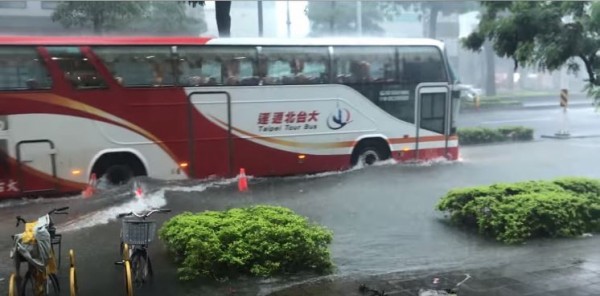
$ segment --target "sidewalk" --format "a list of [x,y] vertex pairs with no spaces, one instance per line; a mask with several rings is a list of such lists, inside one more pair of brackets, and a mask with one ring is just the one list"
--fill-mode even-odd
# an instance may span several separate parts
[[[590,266],[577,261],[575,264],[555,269],[532,270],[516,268],[510,266],[469,270],[460,270],[436,273],[427,272],[417,273],[397,273],[359,278],[351,278],[328,280],[323,280],[313,283],[302,284],[269,294],[271,296],[348,295],[381,295],[382,289],[386,296],[396,295],[400,296],[419,295],[419,289],[431,289],[434,278],[439,278],[438,289],[449,289],[465,279],[465,274],[469,274],[471,278],[464,282],[457,290],[459,296],[512,296],[524,295],[537,296],[553,296],[600,295],[600,267]],[[369,288],[380,292],[379,294],[372,292],[360,292],[359,287],[364,284]],[[453,295],[441,293],[436,295]]]

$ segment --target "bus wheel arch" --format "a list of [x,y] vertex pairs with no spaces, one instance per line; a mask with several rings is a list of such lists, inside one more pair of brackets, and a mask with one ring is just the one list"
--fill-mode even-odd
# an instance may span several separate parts
[[391,150],[389,145],[387,141],[380,137],[371,137],[362,139],[355,145],[351,155],[351,165],[354,166],[360,164],[368,166],[378,161],[386,160],[391,157]]
[[118,185],[126,183],[135,176],[147,176],[147,168],[140,156],[130,151],[113,151],[103,153],[95,160],[91,170],[91,173],[96,175],[98,178],[105,177],[110,184],[114,185]]

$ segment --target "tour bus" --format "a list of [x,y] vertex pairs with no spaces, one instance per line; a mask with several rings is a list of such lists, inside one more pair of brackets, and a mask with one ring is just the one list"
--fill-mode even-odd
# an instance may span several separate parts
[[0,198],[81,192],[93,175],[121,185],[137,175],[166,180],[193,178],[225,178],[235,176],[243,168],[249,176],[279,176],[348,169],[356,165],[370,165],[379,160],[416,161],[438,158],[457,159],[459,151],[455,125],[459,104],[454,75],[448,63],[443,42],[431,39],[359,38],[313,38],[291,39],[178,37],[120,37],[0,36]]

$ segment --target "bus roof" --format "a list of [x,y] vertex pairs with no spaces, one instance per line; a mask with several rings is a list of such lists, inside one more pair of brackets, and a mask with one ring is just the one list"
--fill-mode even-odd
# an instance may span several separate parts
[[143,36],[28,36],[0,35],[0,45],[37,45],[41,46],[48,45],[204,45],[208,44],[213,45],[248,45],[252,46],[269,45],[297,45],[301,46],[318,45],[324,46],[347,45],[393,46],[404,45],[418,45],[435,46],[443,48],[443,42],[438,40],[425,38],[389,38],[359,37],[311,38],[215,38],[211,37]]

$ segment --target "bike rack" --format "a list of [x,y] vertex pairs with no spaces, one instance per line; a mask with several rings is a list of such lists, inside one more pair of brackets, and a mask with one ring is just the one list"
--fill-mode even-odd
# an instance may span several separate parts
[[61,259],[62,255],[61,250],[62,249],[61,246],[62,234],[55,234],[51,241],[51,246],[54,253],[54,245],[58,245],[58,268],[62,267],[61,266]]

